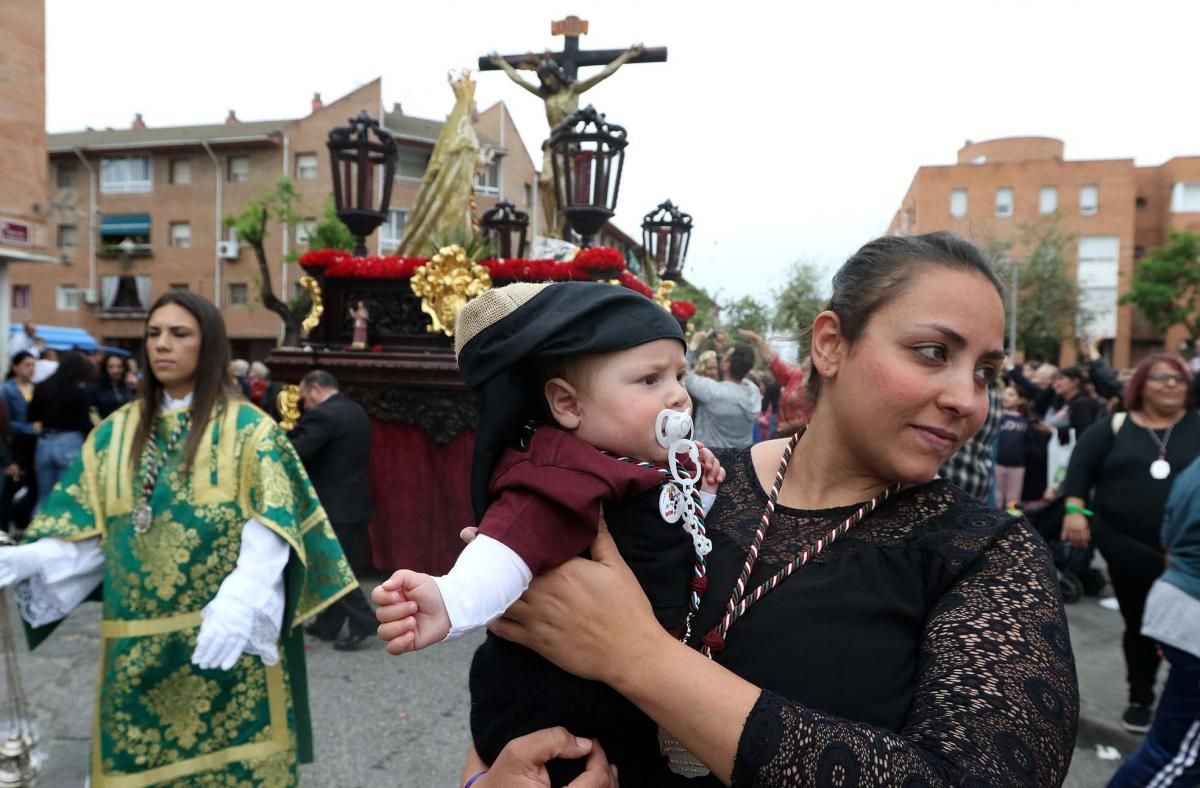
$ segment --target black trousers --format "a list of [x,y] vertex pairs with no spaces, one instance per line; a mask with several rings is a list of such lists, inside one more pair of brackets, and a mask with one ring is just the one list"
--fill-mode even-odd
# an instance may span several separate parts
[[1127,672],[1130,703],[1152,705],[1154,701],[1154,684],[1160,661],[1156,642],[1140,634],[1146,598],[1153,584],[1164,568],[1162,547],[1142,542],[1130,535],[1099,523],[1094,532],[1096,543],[1108,565],[1109,575],[1124,623],[1122,643]]
[[352,636],[374,633],[378,626],[378,622],[361,586],[342,597],[319,614],[316,618],[314,626],[322,636],[332,639],[339,635],[345,623],[349,621],[349,632]]

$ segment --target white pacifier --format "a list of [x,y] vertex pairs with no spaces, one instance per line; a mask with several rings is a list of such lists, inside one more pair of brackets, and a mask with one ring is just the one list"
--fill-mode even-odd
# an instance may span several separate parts
[[[692,494],[702,475],[698,445],[692,440],[693,424],[690,412],[665,409],[656,416],[655,433],[657,443],[668,450],[668,465],[672,481],[663,486],[659,502],[660,514],[667,523],[682,522],[682,527],[692,538],[695,550],[699,556],[706,556],[712,549],[712,543],[704,534],[698,519]],[[678,457],[682,453],[691,460],[694,472],[690,474],[680,465]]]

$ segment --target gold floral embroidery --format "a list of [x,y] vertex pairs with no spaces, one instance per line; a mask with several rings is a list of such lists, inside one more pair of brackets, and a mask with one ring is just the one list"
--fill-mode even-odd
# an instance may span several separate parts
[[144,582],[161,600],[170,600],[179,586],[187,579],[180,567],[190,563],[193,550],[199,546],[199,536],[196,531],[187,528],[174,520],[163,517],[156,522],[150,530],[132,541],[134,556],[144,573]]
[[277,460],[268,456],[261,459],[260,482],[262,488],[260,492],[262,504],[265,509],[291,509],[293,501],[292,484],[287,472]]
[[220,685],[215,681],[207,680],[195,673],[190,665],[184,665],[146,693],[143,703],[146,709],[164,725],[166,739],[178,742],[179,746],[188,749],[195,747],[198,736],[207,732],[208,728],[206,720],[214,699],[220,690]]

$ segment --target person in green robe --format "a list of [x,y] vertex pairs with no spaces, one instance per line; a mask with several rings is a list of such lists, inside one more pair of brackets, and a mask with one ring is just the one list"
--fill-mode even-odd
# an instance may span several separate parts
[[298,763],[312,760],[301,624],[358,585],[301,463],[283,431],[261,411],[242,399],[228,377],[229,347],[222,318],[212,303],[188,291],[169,291],[155,302],[147,319],[143,365],[147,373],[139,398],[118,410],[89,434],[79,458],[56,485],[18,547],[0,548],[0,587],[15,583],[18,606],[35,647],[72,609],[99,588],[102,604],[100,669],[90,771],[92,786],[217,785],[287,786],[298,783]]

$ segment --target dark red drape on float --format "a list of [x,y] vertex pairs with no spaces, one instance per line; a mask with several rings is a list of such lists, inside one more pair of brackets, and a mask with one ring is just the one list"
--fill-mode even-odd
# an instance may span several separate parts
[[470,499],[470,472],[474,438],[473,430],[457,435],[447,444],[438,444],[420,427],[372,418],[370,481],[376,513],[370,524],[371,564],[386,573],[403,568],[434,574],[445,574],[464,546],[459,537],[460,529],[475,524]]

